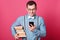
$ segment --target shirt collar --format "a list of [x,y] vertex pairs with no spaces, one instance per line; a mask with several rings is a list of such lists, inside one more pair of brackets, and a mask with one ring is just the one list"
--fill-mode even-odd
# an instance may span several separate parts
[[34,19],[34,15],[33,17],[29,16],[28,15],[28,19]]
[[35,19],[36,17],[36,16],[35,14],[32,18],[28,13],[28,19]]

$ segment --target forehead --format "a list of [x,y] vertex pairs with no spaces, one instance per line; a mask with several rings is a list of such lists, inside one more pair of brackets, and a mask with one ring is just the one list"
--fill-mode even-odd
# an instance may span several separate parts
[[33,5],[28,5],[28,9],[34,9],[35,7],[34,3]]

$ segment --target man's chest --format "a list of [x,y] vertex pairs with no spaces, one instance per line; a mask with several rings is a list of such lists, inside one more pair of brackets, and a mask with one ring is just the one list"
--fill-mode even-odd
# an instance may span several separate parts
[[25,18],[24,20],[23,18],[21,22],[20,20],[20,24],[23,26],[27,26],[25,27],[29,26],[29,22],[33,22],[36,27],[40,24],[37,23],[39,22],[38,19],[29,19]]

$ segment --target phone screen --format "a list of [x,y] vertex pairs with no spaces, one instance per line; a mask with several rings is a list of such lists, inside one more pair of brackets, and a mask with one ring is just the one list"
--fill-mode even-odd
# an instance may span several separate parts
[[29,22],[29,26],[33,27],[31,26],[33,25],[34,27],[34,22]]

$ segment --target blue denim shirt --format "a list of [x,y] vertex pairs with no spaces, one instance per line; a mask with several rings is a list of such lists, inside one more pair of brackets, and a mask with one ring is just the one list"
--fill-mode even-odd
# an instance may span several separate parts
[[[26,16],[17,17],[19,18],[15,21],[11,27],[13,37],[16,33],[14,27],[18,25],[22,25],[23,26],[25,30],[24,31],[26,32],[27,40],[36,40],[36,37],[38,37],[38,40],[40,40],[40,37],[45,37],[46,35],[46,29],[43,18],[35,15],[34,18],[35,19],[29,18],[27,17],[30,15],[24,15]],[[36,27],[36,28],[33,32],[29,30],[29,22],[34,22],[34,24]],[[23,38],[21,39],[26,40],[26,38]]]

